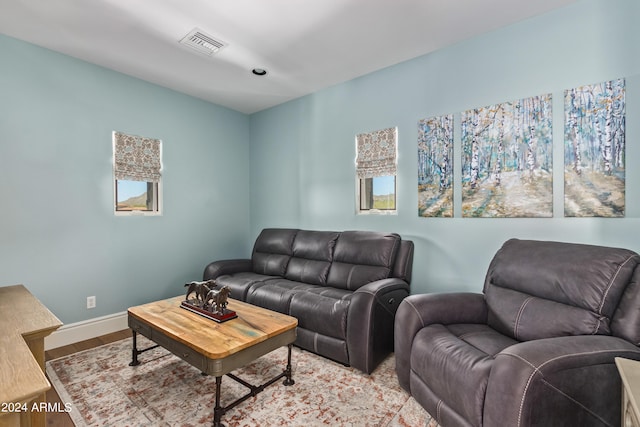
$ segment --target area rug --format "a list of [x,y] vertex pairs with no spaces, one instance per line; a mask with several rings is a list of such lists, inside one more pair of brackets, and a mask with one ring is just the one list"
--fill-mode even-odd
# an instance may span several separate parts
[[[162,348],[153,349],[139,356],[141,364],[134,367],[127,366],[131,359],[131,339],[126,339],[47,362],[46,369],[49,378],[64,404],[71,404],[70,416],[77,427],[110,426],[208,426],[212,425],[215,397],[215,378],[202,375],[200,371]],[[394,371],[395,362],[392,354],[370,375],[294,347],[292,357],[294,386],[284,386],[280,380],[227,412],[221,419],[227,427],[244,426],[313,426],[322,425],[345,426],[432,426],[436,423],[399,385]],[[233,373],[252,384],[257,386],[280,373],[286,364],[287,352],[284,347],[264,356]],[[221,397],[223,406],[246,394],[248,389],[226,376],[222,378]],[[153,345],[146,338],[139,336],[138,349]]]

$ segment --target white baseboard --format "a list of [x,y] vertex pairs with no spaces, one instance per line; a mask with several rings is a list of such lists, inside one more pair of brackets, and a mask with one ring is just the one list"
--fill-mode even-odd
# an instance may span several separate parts
[[126,311],[75,323],[64,325],[45,339],[45,350],[49,350],[55,348],[71,344],[103,335],[123,330],[128,328],[127,315]]

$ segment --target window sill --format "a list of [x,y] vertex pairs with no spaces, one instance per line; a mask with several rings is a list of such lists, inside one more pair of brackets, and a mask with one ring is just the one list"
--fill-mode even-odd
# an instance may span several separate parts
[[397,210],[384,210],[373,209],[369,210],[359,210],[356,215],[380,215],[382,216],[397,215]]
[[115,216],[122,217],[134,217],[155,216],[162,216],[162,212],[140,211],[115,211]]

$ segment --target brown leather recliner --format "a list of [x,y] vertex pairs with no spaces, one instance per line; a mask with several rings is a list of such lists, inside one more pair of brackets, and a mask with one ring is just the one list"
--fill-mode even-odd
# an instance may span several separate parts
[[619,426],[621,416],[621,381],[614,362],[614,356],[640,360],[640,256],[631,250],[568,243],[518,240],[512,239],[505,243],[490,263],[482,293],[451,293],[412,295],[401,302],[395,321],[395,344],[396,370],[400,384],[443,426]]

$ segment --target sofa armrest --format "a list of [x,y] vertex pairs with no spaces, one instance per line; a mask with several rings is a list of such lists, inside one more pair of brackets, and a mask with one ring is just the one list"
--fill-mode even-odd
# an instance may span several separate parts
[[350,365],[366,373],[370,373],[386,355],[393,351],[393,328],[395,313],[402,300],[409,295],[409,284],[403,280],[396,278],[388,278],[369,283],[359,288],[353,292],[348,313],[347,326],[347,342]]
[[253,271],[252,259],[231,259],[229,260],[223,260],[211,262],[205,267],[203,275],[203,280],[212,280],[224,275],[234,274],[236,273]]
[[[640,349],[627,341],[616,337],[600,335],[557,337],[523,342],[509,347],[497,354],[492,368],[486,393],[492,399],[486,399],[483,419],[486,426],[520,425],[578,425],[593,424],[595,419],[604,424],[603,420],[620,419],[620,405],[621,382],[614,360],[615,356],[640,360]],[[595,386],[602,392],[596,393],[591,392]]]
[[[358,298],[358,295],[367,294],[375,298],[376,302],[384,306],[395,315],[398,307],[404,298],[409,295],[409,286],[407,282],[402,279],[396,278],[388,278],[371,282],[358,288],[354,293],[354,298]],[[403,295],[406,291],[406,294],[402,298],[398,300],[393,297],[394,292],[399,290],[403,291]]]
[[412,295],[403,300],[398,309],[395,320],[394,347],[396,363],[396,371],[400,385],[409,392],[410,361],[412,344],[415,336],[421,329],[431,324],[459,324],[486,323],[487,317],[487,307],[482,293],[433,293],[431,294],[420,294]]

